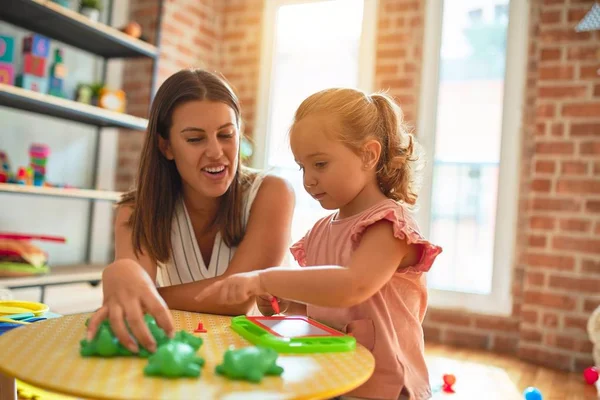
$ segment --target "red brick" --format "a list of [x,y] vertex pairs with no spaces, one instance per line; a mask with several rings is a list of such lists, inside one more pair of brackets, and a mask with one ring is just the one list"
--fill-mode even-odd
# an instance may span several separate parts
[[534,179],[531,183],[531,187],[533,191],[540,192],[549,192],[552,186],[551,181],[547,179]]
[[521,312],[521,320],[524,322],[532,324],[537,324],[538,320],[538,312],[534,310],[524,310],[522,311]]
[[597,261],[588,259],[584,259],[581,264],[583,274],[593,274],[600,275],[600,261]]
[[592,223],[588,220],[576,219],[572,218],[570,219],[564,219],[560,221],[560,229],[567,231],[575,231],[584,232],[589,231]]
[[556,109],[554,105],[552,104],[541,104],[537,106],[536,112],[536,116],[541,118],[546,117],[554,117],[556,113]]
[[600,254],[600,239],[592,239],[582,238],[563,236],[555,236],[552,241],[552,245],[554,249],[559,250],[575,251],[577,252],[593,254]]
[[545,48],[547,49],[542,49],[540,53],[540,57],[541,61],[556,61],[561,59],[562,52],[562,48]]
[[600,97],[600,84],[596,84],[594,87],[593,96],[596,97]]
[[573,66],[567,65],[569,66],[544,66],[540,67],[538,71],[540,80],[554,80],[552,81],[561,80],[573,80],[575,75],[574,71],[575,71]]
[[394,12],[399,11],[403,12],[410,11],[418,11],[420,8],[420,3],[417,1],[399,1],[389,2],[389,1],[385,3],[385,12]]
[[545,312],[542,318],[542,325],[547,328],[555,328],[559,326],[559,317],[556,313],[550,312]]
[[376,68],[376,74],[377,76],[386,75],[394,75],[398,73],[398,65],[394,64],[386,64],[382,65],[377,65]]
[[401,58],[405,58],[407,54],[406,53],[406,49],[400,48],[398,49],[378,49],[377,52],[377,58],[380,59],[392,59],[397,60]]
[[575,346],[574,350],[581,353],[592,354],[594,347],[593,343],[588,339],[585,339],[581,340],[576,340],[575,342]]
[[472,323],[471,317],[462,313],[451,311],[435,309],[429,309],[426,316],[427,321],[431,323],[440,323],[452,325],[465,326],[470,326]]
[[541,332],[535,329],[530,329],[521,327],[520,332],[519,330],[520,335],[520,339],[523,341],[532,342],[541,342],[542,340],[542,336]]
[[543,0],[543,5],[547,6],[550,5],[565,4],[566,2],[566,0]]
[[546,133],[546,123],[542,122],[541,123],[537,123],[535,126],[535,132],[536,136],[544,136]]
[[587,179],[581,180],[565,179],[561,179],[557,182],[556,189],[557,193],[587,194],[600,194],[600,180]]
[[600,153],[600,142],[588,141],[586,142],[581,142],[580,145],[579,150],[582,155],[599,155]]
[[597,59],[598,51],[598,47],[596,46],[585,47],[581,46],[575,46],[567,48],[567,57],[569,60],[586,61],[593,61]]
[[574,154],[574,143],[565,142],[564,140],[559,142],[539,142],[536,144],[535,151],[536,153],[545,154]]
[[481,349],[485,349],[489,348],[491,337],[488,335],[459,330],[450,329],[445,332],[444,340],[447,344],[465,347]]
[[506,336],[494,335],[492,345],[492,350],[497,352],[510,354],[514,354],[517,350],[519,339],[518,337]]
[[577,317],[565,316],[565,328],[567,329],[578,330],[582,332],[587,332],[587,323],[588,319],[583,317]]
[[576,303],[576,298],[566,295],[542,292],[530,290],[526,290],[524,294],[524,301],[527,303],[547,307],[554,309],[571,311],[575,309]]
[[565,128],[563,123],[553,123],[551,127],[551,135],[555,137],[559,137],[564,135],[564,132]]
[[505,317],[479,316],[475,316],[475,327],[479,329],[485,330],[496,331],[513,332],[517,330],[519,326],[519,320]]
[[584,103],[572,103],[563,105],[562,110],[562,115],[566,117],[568,116],[573,117],[585,117],[596,116],[600,115],[600,102],[588,102]]
[[532,216],[529,221],[529,225],[531,229],[549,230],[553,230],[555,225],[555,219],[551,217]]
[[546,198],[534,198],[531,203],[532,209],[540,211],[577,211],[581,208],[578,203],[575,199],[568,199]]
[[551,44],[571,42],[583,42],[588,41],[591,37],[590,32],[576,32],[571,27],[563,29],[549,29],[541,32],[539,36],[539,40],[543,43]]
[[432,341],[433,342],[441,342],[441,329],[437,327],[433,327],[426,325],[423,328],[424,336],[426,341],[428,342]]
[[595,293],[599,291],[600,285],[600,279],[594,279],[590,277],[582,278],[574,278],[563,276],[557,276],[551,275],[549,282],[551,288],[564,289],[579,293]]
[[570,9],[572,10],[568,10],[568,13],[567,18],[568,22],[574,22],[578,23],[584,18],[587,13],[588,9],[582,9],[576,10],[578,9]]
[[582,65],[581,67],[580,65],[580,77],[583,79],[596,79],[600,78],[600,65],[592,66],[586,66]]
[[546,24],[550,24],[559,23],[562,19],[562,10],[553,10],[549,11],[542,11],[540,14],[540,19],[541,23]]
[[410,88],[414,86],[414,80],[410,79],[386,79],[381,82],[382,89],[395,88]]
[[561,169],[561,173],[564,175],[584,175],[587,173],[588,165],[587,163],[578,161],[565,161],[561,163],[562,168]]
[[583,136],[600,136],[600,123],[572,123],[570,130],[570,136],[578,137]]
[[560,335],[548,332],[544,336],[543,344],[549,347],[554,347],[559,349],[570,350],[574,350],[576,346],[576,340],[573,338],[568,336]]
[[538,160],[535,164],[535,171],[539,173],[554,173],[556,168],[555,169],[555,165],[556,165],[554,161],[542,160]]
[[587,87],[583,85],[563,85],[559,86],[544,86],[538,88],[538,96],[546,98],[578,98],[585,97],[587,93]]
[[586,353],[588,354],[577,356],[574,361],[574,370],[580,373],[584,371],[585,369],[594,364],[593,356],[592,356],[591,352]]
[[600,300],[596,299],[585,299],[584,302],[583,312],[589,313],[593,311],[599,306],[600,306]]
[[589,212],[600,212],[600,201],[590,200],[586,202],[586,211]]
[[528,285],[535,286],[543,286],[545,282],[545,274],[541,272],[527,271],[526,276],[526,281]]

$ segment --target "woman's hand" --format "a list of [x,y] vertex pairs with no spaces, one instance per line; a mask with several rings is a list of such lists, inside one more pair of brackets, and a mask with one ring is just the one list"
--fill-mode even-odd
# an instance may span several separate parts
[[253,272],[240,273],[231,275],[214,283],[203,290],[194,299],[199,302],[210,297],[216,299],[217,303],[226,305],[239,304],[243,303],[253,297],[258,295],[267,294],[261,286],[260,277],[260,271],[251,271]]
[[[108,319],[115,335],[122,344],[132,352],[139,352],[138,343],[151,352],[156,351],[156,343],[144,320],[144,313],[148,313],[154,317],[158,325],[172,338],[174,326],[171,314],[166,304],[159,294],[154,284],[146,271],[135,261],[128,259],[120,259],[106,267],[103,272],[102,282],[104,298],[102,307],[96,311],[89,321],[87,332],[87,339],[91,340],[95,335],[100,324],[103,320]],[[128,324],[134,337],[130,335],[125,322]]]

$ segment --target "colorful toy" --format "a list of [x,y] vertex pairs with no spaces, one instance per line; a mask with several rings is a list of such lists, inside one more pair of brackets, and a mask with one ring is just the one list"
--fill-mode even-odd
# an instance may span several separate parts
[[265,375],[271,375],[280,376],[285,370],[276,364],[278,353],[274,350],[270,348],[251,346],[239,349],[230,349],[225,352],[222,364],[216,366],[215,371],[218,375],[223,375],[230,379],[237,380],[245,380],[259,384]]
[[280,353],[313,353],[350,351],[356,349],[356,338],[332,329],[305,316],[278,316],[264,317],[238,316],[231,319],[231,328],[253,344],[272,348]]
[[33,34],[23,39],[23,54],[30,54],[36,57],[42,58],[46,59],[49,55],[50,47],[50,41],[48,38],[38,34]]
[[537,388],[533,387],[527,387],[523,393],[524,397],[525,400],[543,400],[543,397],[541,392]]
[[21,74],[17,76],[15,83],[17,87],[18,86],[22,88],[29,90],[40,93],[47,93],[48,82],[44,78],[29,74]]
[[36,186],[43,186],[45,181],[46,175],[46,165],[50,151],[49,147],[47,145],[34,143],[30,147],[29,151],[30,159],[30,166],[33,171],[33,184]]
[[452,374],[446,374],[444,375],[443,376],[443,381],[444,383],[442,387],[442,390],[447,393],[455,393],[453,386],[454,385],[456,381],[456,377]]
[[12,85],[14,84],[15,77],[14,60],[14,38],[10,36],[0,35],[0,83]]
[[102,88],[99,92],[98,105],[99,107],[113,111],[120,112],[125,112],[125,105],[126,101],[125,96],[125,92],[122,90],[111,90],[106,88]]
[[599,377],[599,373],[597,368],[595,367],[588,367],[583,371],[583,375],[586,382],[591,385],[595,384],[597,380],[598,381]]
[[61,49],[56,49],[54,55],[54,61],[50,68],[49,81],[49,89],[48,93],[55,96],[60,97],[66,97],[66,96],[63,90],[63,82],[67,75],[67,69],[63,61],[63,55]]
[[44,77],[46,69],[46,60],[47,59],[35,56],[29,53],[23,55],[23,73],[26,74],[33,75],[39,77]]
[[193,335],[185,331],[182,330],[177,332],[172,340],[188,344],[196,351],[200,348],[203,343],[203,339],[199,337]]
[[149,357],[148,363],[143,372],[147,376],[163,376],[168,378],[185,377],[199,377],[201,368],[205,363],[204,359],[196,355],[196,351],[190,344],[174,340],[169,342],[158,347],[155,353]]
[[194,333],[205,333],[208,331],[203,327],[203,323],[201,322],[199,322],[197,327],[194,331]]
[[10,36],[4,35],[0,35],[0,62],[5,63],[14,63],[14,38]]
[[76,89],[76,93],[75,100],[82,103],[87,104],[92,104],[93,93],[93,89],[88,85],[84,84],[80,84]]

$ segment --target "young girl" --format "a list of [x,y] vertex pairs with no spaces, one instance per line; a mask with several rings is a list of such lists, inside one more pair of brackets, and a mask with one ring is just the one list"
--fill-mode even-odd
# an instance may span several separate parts
[[367,95],[354,89],[330,89],[316,93],[305,100],[296,112],[290,135],[292,151],[304,175],[304,187],[325,209],[338,211],[318,221],[305,237],[291,247],[292,253],[302,268],[279,267],[233,275],[209,287],[195,298],[199,301],[211,295],[228,304],[243,302],[254,296],[269,295],[306,305],[306,315],[341,331],[351,334],[374,355],[376,362],[374,375],[365,383],[347,396],[372,399],[397,399],[407,395],[412,399],[429,399],[431,395],[427,368],[425,363],[422,323],[427,305],[426,273],[441,250],[422,237],[408,209],[417,199],[414,182],[414,162],[416,158],[412,136],[403,129],[401,111],[389,97],[383,94]]

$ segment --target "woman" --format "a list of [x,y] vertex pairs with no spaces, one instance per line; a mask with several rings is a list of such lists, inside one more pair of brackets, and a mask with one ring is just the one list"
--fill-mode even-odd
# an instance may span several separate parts
[[[153,352],[157,347],[143,320],[143,313],[152,314],[169,335],[173,334],[174,327],[169,309],[232,315],[245,314],[252,308],[254,300],[235,306],[222,306],[211,297],[200,303],[194,302],[194,296],[212,283],[232,274],[262,269],[281,264],[288,247],[294,202],[293,190],[284,180],[251,171],[240,163],[241,114],[238,99],[227,83],[215,75],[201,70],[183,70],[168,78],[158,90],[150,111],[148,132],[141,157],[136,189],[124,196],[118,207],[115,224],[115,261],[104,269],[102,281],[104,297],[103,305],[91,318],[88,327],[88,338],[92,338],[102,320],[108,319],[115,334],[126,347],[135,352],[139,344]],[[128,333],[125,322],[129,325],[134,338]]]

